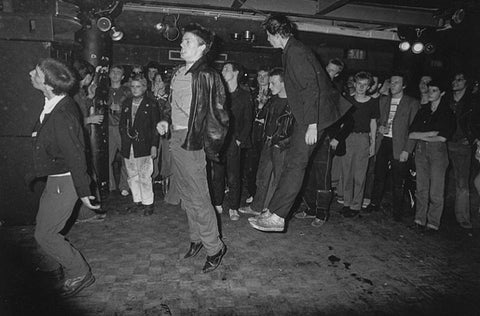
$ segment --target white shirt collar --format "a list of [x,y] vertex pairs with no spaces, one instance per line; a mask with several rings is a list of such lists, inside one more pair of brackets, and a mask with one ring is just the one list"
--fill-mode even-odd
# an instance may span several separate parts
[[45,98],[45,104],[41,114],[40,115],[40,122],[42,123],[44,118],[46,114],[50,114],[58,103],[66,96],[64,95],[57,95],[52,98],[53,99],[47,100],[49,99]]

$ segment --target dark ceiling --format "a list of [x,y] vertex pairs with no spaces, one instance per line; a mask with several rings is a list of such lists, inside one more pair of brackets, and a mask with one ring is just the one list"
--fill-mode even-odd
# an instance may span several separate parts
[[[107,8],[118,2],[123,7],[120,14],[114,18],[114,22],[125,34],[122,42],[126,44],[162,47],[178,47],[179,40],[170,41],[154,29],[154,25],[167,19],[168,24],[172,24],[172,19],[178,18],[178,28],[192,22],[197,22],[210,28],[216,32],[221,42],[229,49],[239,50],[270,49],[261,26],[261,22],[269,13],[280,13],[288,15],[297,24],[301,39],[315,46],[330,45],[332,41],[345,46],[345,36],[350,36],[349,43],[361,41],[363,45],[390,46],[398,41],[397,26],[407,26],[437,30],[445,38],[451,29],[463,27],[466,32],[473,32],[472,24],[478,23],[480,15],[480,0],[376,0],[248,0],[147,0],[67,0],[78,5],[85,11],[95,12]],[[458,25],[451,21],[452,15],[460,8],[466,11],[464,22]],[[246,30],[255,34],[255,41],[232,40],[233,33],[239,33],[240,39]]]

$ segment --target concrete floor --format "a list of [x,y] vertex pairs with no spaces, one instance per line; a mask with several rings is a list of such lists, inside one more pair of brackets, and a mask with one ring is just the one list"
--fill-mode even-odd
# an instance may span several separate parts
[[0,316],[19,315],[182,315],[480,315],[480,235],[476,205],[474,237],[468,237],[459,230],[452,219],[451,206],[447,206],[440,233],[433,235],[425,235],[410,228],[413,217],[409,217],[402,223],[396,223],[385,213],[364,214],[354,219],[344,219],[339,213],[340,205],[334,203],[330,221],[321,228],[310,227],[310,220],[291,219],[287,233],[282,234],[258,232],[250,227],[245,216],[233,223],[225,213],[220,216],[223,238],[229,249],[221,265],[214,273],[201,274],[206,255],[203,249],[196,258],[184,260],[183,256],[189,246],[186,215],[179,207],[167,205],[157,198],[155,215],[147,217],[125,211],[132,201],[114,193],[107,201],[108,216],[104,222],[75,224],[67,236],[82,252],[92,267],[97,282],[72,299],[60,299],[38,283],[32,275],[35,251],[32,226],[0,227]]

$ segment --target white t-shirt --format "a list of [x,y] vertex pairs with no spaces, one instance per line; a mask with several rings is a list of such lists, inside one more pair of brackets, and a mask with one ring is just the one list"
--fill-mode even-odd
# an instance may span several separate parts
[[401,98],[392,98],[391,100],[389,116],[388,115],[387,126],[387,133],[384,134],[385,137],[389,137],[392,138],[392,128],[393,122],[397,109],[398,105],[400,102]]

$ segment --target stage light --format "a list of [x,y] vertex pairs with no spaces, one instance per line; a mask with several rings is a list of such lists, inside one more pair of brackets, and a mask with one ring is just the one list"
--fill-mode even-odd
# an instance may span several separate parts
[[102,17],[98,19],[96,24],[99,30],[103,32],[106,32],[110,30],[112,26],[112,21],[107,17]]
[[119,41],[123,38],[124,34],[122,31],[116,29],[116,27],[111,27],[110,34],[111,37],[113,41]]
[[456,10],[452,16],[451,20],[457,24],[458,24],[462,23],[465,17],[465,10],[460,8],[461,9]]
[[436,48],[434,44],[430,42],[424,45],[424,52],[427,54],[433,54],[435,52]]
[[400,41],[399,47],[400,51],[404,52],[409,50],[411,46],[409,42],[407,41],[402,41],[401,43]]
[[412,52],[415,54],[419,54],[423,52],[424,50],[424,44],[421,42],[418,41],[416,42],[412,45]]

